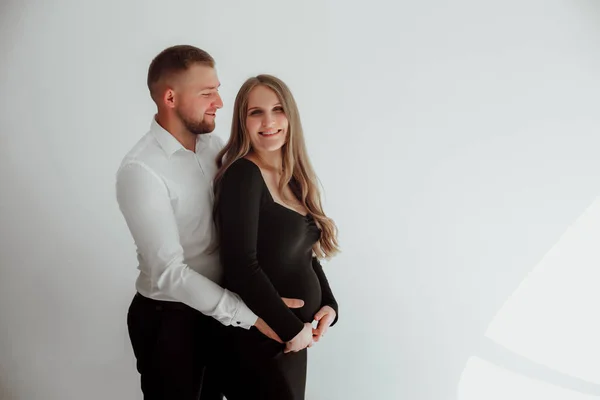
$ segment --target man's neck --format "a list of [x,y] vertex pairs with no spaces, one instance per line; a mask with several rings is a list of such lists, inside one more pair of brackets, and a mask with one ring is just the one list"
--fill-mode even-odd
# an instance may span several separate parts
[[195,153],[196,145],[196,136],[187,130],[177,119],[173,118],[166,114],[158,112],[155,117],[156,122],[164,129],[168,132],[185,148]]

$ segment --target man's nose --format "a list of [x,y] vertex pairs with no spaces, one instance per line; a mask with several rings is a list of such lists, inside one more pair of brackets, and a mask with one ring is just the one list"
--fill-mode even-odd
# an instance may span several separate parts
[[213,104],[216,108],[220,108],[219,109],[223,107],[223,104],[222,99],[219,93],[217,91],[216,96],[216,98],[214,103]]

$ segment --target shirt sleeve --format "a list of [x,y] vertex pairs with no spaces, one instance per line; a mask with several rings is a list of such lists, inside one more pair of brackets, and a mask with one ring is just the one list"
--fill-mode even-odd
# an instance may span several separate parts
[[206,315],[213,317],[225,325],[234,325],[248,329],[256,322],[257,317],[241,300],[239,296],[223,288],[209,279],[193,270],[184,263],[184,254],[175,217],[170,201],[167,187],[159,176],[141,162],[131,162],[122,166],[117,173],[116,190],[118,204],[132,235],[139,254],[144,261],[141,266],[152,281],[152,286],[175,300],[182,302]]
[[221,256],[228,288],[239,294],[253,312],[257,314],[286,342],[294,338],[304,327],[303,323],[282,300],[279,294],[259,264],[257,258],[257,240],[259,216],[263,191],[263,179],[259,168],[249,162],[238,162],[231,165],[224,175],[219,185],[217,216],[219,224],[219,233]]
[[332,326],[337,322],[339,314],[338,304],[333,294],[331,289],[327,278],[324,272],[321,264],[317,257],[313,256],[312,261],[312,265],[315,272],[319,280],[321,288],[322,296],[322,300],[321,307],[325,306],[329,306],[336,311],[336,316],[334,320],[330,326]]

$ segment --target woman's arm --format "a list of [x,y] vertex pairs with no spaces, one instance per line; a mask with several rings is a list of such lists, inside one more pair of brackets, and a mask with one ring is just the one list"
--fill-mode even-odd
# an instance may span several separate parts
[[312,261],[312,265],[315,272],[319,280],[321,288],[322,296],[321,308],[325,306],[329,306],[335,311],[336,315],[334,320],[330,326],[332,326],[337,322],[339,313],[338,308],[338,304],[333,294],[330,286],[325,274],[319,261],[317,257],[313,256]]
[[286,305],[260,266],[257,259],[257,239],[259,215],[264,187],[261,173],[258,167],[248,162],[241,160],[231,165],[219,183],[219,202],[216,215],[219,231],[221,261],[223,265],[228,288],[238,294],[251,310],[266,322],[284,342],[290,341],[304,328],[304,324]]

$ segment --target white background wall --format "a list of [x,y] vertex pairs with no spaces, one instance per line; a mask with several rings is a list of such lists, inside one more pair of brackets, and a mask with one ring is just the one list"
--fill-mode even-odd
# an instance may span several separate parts
[[[276,74],[289,84],[299,103],[310,154],[326,191],[326,210],[339,224],[343,253],[325,266],[340,304],[340,323],[310,353],[308,399],[457,399],[460,378],[470,356],[478,353],[485,331],[498,310],[523,279],[600,193],[600,5],[594,0],[431,1],[247,1],[225,2],[177,1],[4,1],[0,5],[0,394],[1,400],[140,399],[138,379],[124,319],[133,292],[136,269],[133,243],[115,201],[114,175],[122,157],[147,129],[154,111],[144,83],[151,58],[170,44],[189,43],[208,50],[217,60],[225,107],[219,112],[217,135],[227,138],[234,95],[247,76],[262,72]],[[556,287],[556,295],[568,298],[570,294]]]

